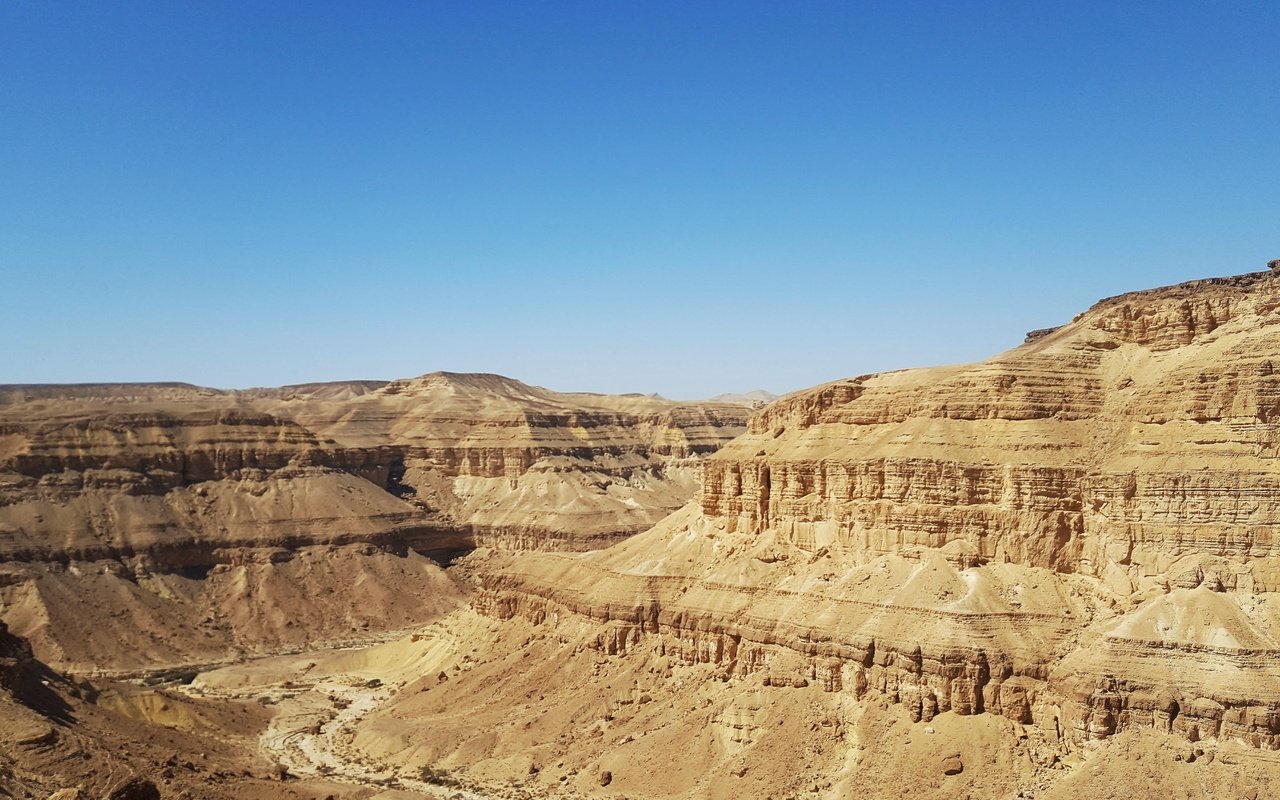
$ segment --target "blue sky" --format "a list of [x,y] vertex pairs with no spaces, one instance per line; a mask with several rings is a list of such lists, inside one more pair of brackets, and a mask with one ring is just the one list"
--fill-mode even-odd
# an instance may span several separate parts
[[658,392],[683,399],[761,387],[780,392],[869,371],[983,358],[1020,343],[1024,330],[1061,323],[1102,296],[1199,277],[1253,271],[1280,255],[1280,5],[1272,3],[608,3],[442,3],[31,2],[0,6],[0,383],[175,379],[222,387],[413,375],[438,369],[497,372],[561,390]]

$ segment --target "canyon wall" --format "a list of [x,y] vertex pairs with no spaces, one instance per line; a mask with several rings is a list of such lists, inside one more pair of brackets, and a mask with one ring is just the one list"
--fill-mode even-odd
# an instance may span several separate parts
[[656,637],[661,649],[688,663],[715,662],[727,677],[759,679],[771,686],[814,681],[835,692],[876,693],[908,708],[912,719],[925,721],[942,712],[997,714],[1034,727],[1064,751],[1131,729],[1152,728],[1192,739],[1230,738],[1266,749],[1280,749],[1280,551],[1280,475],[1275,448],[1280,395],[1273,363],[1280,358],[1280,276],[1260,273],[1137,292],[1104,300],[1063,327],[1034,332],[1022,346],[983,363],[866,375],[790,395],[756,413],[746,433],[706,459],[701,499],[648,532],[605,551],[579,556],[538,554],[485,569],[477,604],[499,618],[595,621],[602,651],[615,654]]
[[476,545],[592,547],[644,529],[688,500],[697,489],[700,458],[743,431],[747,410],[727,405],[679,404],[651,397],[559,394],[496,376],[437,374],[379,385],[357,383],[229,392],[180,385],[0,387],[0,557],[16,560],[49,560],[169,550],[177,560],[197,558],[211,547],[340,543],[377,539],[444,553]]
[[[52,664],[77,671],[131,671],[154,665],[211,662],[241,654],[338,641],[410,626],[461,602],[464,593],[421,555],[443,562],[474,547],[584,549],[602,547],[645,529],[696,495],[703,457],[743,431],[749,411],[734,405],[677,403],[654,397],[556,393],[499,376],[438,373],[390,383],[355,382],[224,392],[179,384],[0,387],[0,614]],[[206,623],[173,625],[165,616]]]
[[867,555],[962,541],[974,548],[978,561],[1013,561],[1099,576],[1116,567],[1136,578],[1162,573],[1182,555],[1209,555],[1231,559],[1269,588],[1277,549],[1272,527],[1280,517],[1280,470],[1276,470],[1276,415],[1280,408],[1280,378],[1272,366],[1280,352],[1280,293],[1270,272],[1123,295],[1103,301],[1074,321],[983,364],[863,376],[790,396],[753,418],[749,432],[706,464],[703,513],[747,532],[777,527],[804,547],[837,543]]

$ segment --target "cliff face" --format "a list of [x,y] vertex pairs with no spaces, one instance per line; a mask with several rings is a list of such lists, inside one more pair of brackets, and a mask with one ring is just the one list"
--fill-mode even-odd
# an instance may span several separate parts
[[1035,333],[1023,346],[983,363],[861,376],[787,396],[754,415],[747,432],[706,460],[700,501],[648,532],[607,551],[577,557],[541,554],[489,569],[477,603],[494,615],[539,621],[577,616],[603,624],[598,647],[618,654],[649,640],[684,663],[717,663],[728,677],[759,676],[767,686],[814,680],[829,691],[888,698],[925,722],[941,712],[992,713],[1036,727],[1059,754],[1132,728],[1155,728],[1194,740],[1215,737],[1280,748],[1279,552],[1280,480],[1276,449],[1280,347],[1280,278],[1265,273],[1181,285],[1106,299],[1061,328]]
[[1277,280],[1268,273],[1136,293],[1106,300],[1068,325],[982,364],[866,376],[799,393],[772,405],[752,421],[749,433],[707,462],[702,512],[736,530],[755,532],[776,527],[803,548],[837,544],[866,555],[962,542],[974,549],[977,563],[1009,561],[1098,576],[1116,568],[1136,579],[1161,574],[1183,555],[1230,557],[1270,590],[1277,551],[1271,528],[1280,515],[1275,417],[1280,408],[1280,378],[1272,366],[1280,351]]
[[397,457],[392,467],[393,492],[417,505],[471,525],[476,543],[487,546],[585,549],[602,546],[644,529],[682,505],[698,491],[701,459],[743,431],[749,411],[732,405],[672,403],[655,397],[560,394],[494,375],[463,376],[436,374],[409,381],[396,381],[335,414],[333,410],[299,411],[298,419],[345,448],[392,447]]
[[[399,662],[381,705],[343,723],[344,748],[417,777],[431,764],[592,796],[900,796],[922,785],[922,796],[1072,797],[1121,786],[1104,764],[1143,765],[1139,792],[1171,793],[1192,783],[1243,795],[1274,782],[1280,747],[1280,472],[1276,460],[1280,394],[1280,277],[1259,273],[1107,298],[1063,327],[1033,332],[1022,346],[983,363],[861,376],[793,394],[756,412],[635,397],[560,395],[495,376],[434,375],[408,381],[221,393],[180,386],[0,390],[0,609],[43,660],[82,671],[130,671],[360,640],[446,618],[405,638],[437,637],[449,656],[419,676]],[[421,555],[485,546],[462,558],[449,574]]]
[[148,552],[195,564],[212,548],[385,541],[443,552],[485,545],[588,547],[642,530],[684,503],[696,491],[698,460],[743,430],[747,412],[737,407],[685,405],[648,397],[559,394],[497,376],[437,375],[380,385],[356,383],[228,393],[180,385],[0,387],[0,556],[23,560],[59,560]]
[[[560,394],[497,376],[440,374],[389,383],[358,382],[227,392],[177,384],[0,387],[0,563],[2,614],[50,660],[61,667],[135,669],[154,664],[206,661],[322,640],[331,641],[413,624],[459,600],[460,594],[440,572],[406,560],[412,551],[442,559],[474,547],[590,549],[641,531],[695,496],[702,457],[744,430],[748,411],[734,406],[679,404],[652,397]],[[167,630],[156,618],[168,613],[196,619],[241,607],[259,610],[231,628]],[[350,591],[357,583],[391,605],[362,608]],[[308,594],[292,591],[290,581],[304,574],[323,581]],[[283,618],[312,607],[319,612],[286,627]]]

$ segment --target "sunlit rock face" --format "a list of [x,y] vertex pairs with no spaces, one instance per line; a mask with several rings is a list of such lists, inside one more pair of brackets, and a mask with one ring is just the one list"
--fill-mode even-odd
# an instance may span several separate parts
[[977,364],[867,376],[831,384],[778,401],[752,420],[749,432],[707,462],[702,512],[738,531],[778,530],[799,545],[810,549],[835,543],[866,556],[961,542],[971,547],[978,562],[1012,562],[1098,576],[1117,566],[1137,578],[1162,572],[1186,554],[1228,557],[1268,588],[1275,547],[1271,526],[1280,518],[1275,416],[1280,410],[1280,377],[1272,363],[1280,360],[1280,284],[1268,272],[1123,295],[1102,301],[1071,323],[994,359]]
[[700,500],[654,529],[608,550],[583,556],[537,555],[492,571],[478,602],[496,616],[544,620],[572,614],[609,623],[599,647],[613,654],[660,636],[663,651],[687,663],[717,663],[734,676],[764,673],[771,685],[809,680],[837,692],[876,693],[908,707],[912,718],[926,721],[941,713],[991,713],[1047,731],[1064,749],[1131,729],[1151,728],[1191,738],[1229,737],[1267,748],[1280,747],[1280,533],[1280,427],[1280,277],[1271,272],[1195,282],[1108,298],[1060,328],[1032,332],[1024,345],[982,363],[858,376],[787,396],[755,413],[746,433],[706,459]]
[[497,376],[436,373],[412,380],[225,392],[182,385],[0,387],[0,552],[16,558],[124,553],[236,545],[388,539],[446,552],[477,541],[496,546],[592,547],[644,529],[688,500],[697,490],[700,459],[743,431],[748,410],[732,405],[675,403],[654,397],[560,394]]
[[[0,599],[4,617],[52,663],[89,670],[200,661],[400,629],[460,601],[462,594],[425,555],[441,562],[475,547],[585,549],[605,546],[645,529],[697,494],[702,458],[744,430],[749,409],[727,404],[681,404],[655,397],[561,394],[498,376],[437,373],[410,380],[327,384],[222,392],[181,384],[0,387]],[[205,621],[196,625],[166,625],[164,618]]]

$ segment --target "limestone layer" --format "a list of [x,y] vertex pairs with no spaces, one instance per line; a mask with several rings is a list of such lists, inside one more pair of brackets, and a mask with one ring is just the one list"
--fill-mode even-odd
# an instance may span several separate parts
[[702,458],[744,430],[748,410],[734,405],[677,403],[654,397],[560,394],[497,376],[438,374],[388,383],[357,382],[227,392],[177,384],[0,387],[0,615],[47,662],[63,670],[115,674],[202,664],[330,642],[352,642],[423,623],[462,601],[464,592],[423,556],[442,562],[478,546],[582,550],[605,546],[648,527],[696,495]]
[[1067,749],[1132,728],[1154,728],[1195,739],[1219,737],[1280,749],[1280,538],[1280,475],[1276,447],[1280,409],[1280,276],[1260,273],[1138,292],[1104,300],[1063,327],[1033,333],[1022,346],[983,363],[859,376],[788,396],[756,413],[744,434],[705,461],[702,497],[684,513],[612,549],[584,556],[538,555],[496,567],[485,576],[479,603],[496,616],[552,620],[568,615],[601,623],[600,648],[617,653],[652,635],[685,661],[723,664],[726,676],[764,675],[763,681],[818,681],[832,691],[881,692],[924,721],[943,711],[998,714],[1038,727]]
[[1280,281],[1269,272],[1135,293],[1105,300],[1067,325],[1001,356],[979,364],[873,375],[842,381],[790,396],[754,417],[748,433],[707,461],[702,505],[705,515],[750,533],[775,528],[804,548],[838,544],[866,555],[962,542],[974,548],[977,563],[1009,561],[1098,576],[1117,568],[1135,578],[1160,575],[1182,555],[1224,556],[1240,567],[1241,579],[1272,591],[1280,504],[1276,417],[1280,409]]
[[208,562],[210,551],[221,548],[377,541],[445,553],[482,545],[591,548],[646,528],[696,493],[700,458],[742,431],[748,411],[735,406],[679,404],[648,396],[563,395],[497,376],[437,374],[384,384],[350,383],[230,392],[172,385],[0,386],[0,558],[63,561],[145,553],[183,565]]

